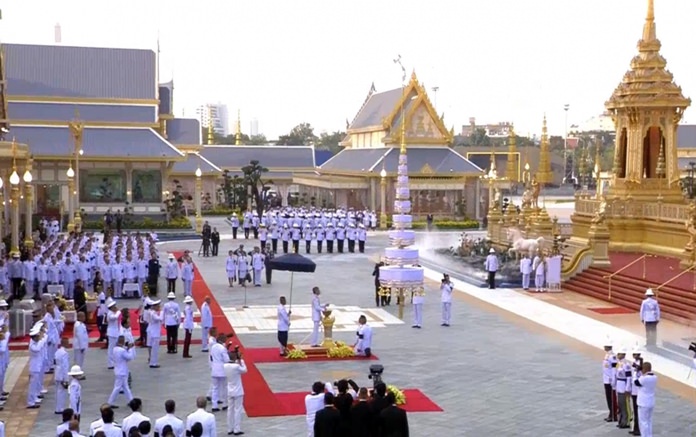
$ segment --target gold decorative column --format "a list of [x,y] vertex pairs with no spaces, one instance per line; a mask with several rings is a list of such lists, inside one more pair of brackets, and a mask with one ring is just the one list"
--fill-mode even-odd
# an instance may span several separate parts
[[387,173],[385,169],[386,168],[382,168],[380,174],[381,182],[380,180],[381,194],[380,192],[381,197],[380,212],[380,229],[385,230],[387,229],[386,199],[386,181]]
[[33,224],[33,187],[32,185],[33,177],[31,173],[32,169],[32,161],[30,158],[27,162],[26,170],[23,176],[24,183],[25,213],[25,235],[24,246],[29,249],[33,248],[34,244],[32,236]]
[[541,140],[539,163],[536,176],[537,181],[543,186],[553,182],[553,173],[551,167],[549,138],[548,137],[547,122],[546,115],[544,115]]
[[242,145],[241,128],[241,119],[240,110],[238,110],[238,115],[236,129],[235,141],[235,145]]
[[11,218],[12,222],[11,249],[11,255],[20,254],[19,245],[19,200],[20,194],[19,190],[20,178],[16,170],[16,166],[13,162],[13,171],[10,177],[11,191],[11,210],[12,214]]
[[335,322],[335,317],[331,316],[332,312],[330,309],[325,309],[322,314],[323,314],[322,322],[324,334],[324,338],[321,346],[328,349],[329,348],[334,347],[334,342],[332,338],[333,331],[333,327]]
[[6,209],[5,205],[4,186],[4,182],[1,176],[0,179],[0,234],[0,239],[3,239],[5,235],[5,215]]
[[518,161],[516,143],[516,135],[512,126],[509,133],[508,146],[508,151],[506,169],[506,178],[511,182],[519,182]]
[[74,224],[73,229],[77,232],[81,232],[81,224],[82,226],[80,203],[80,197],[79,193],[80,189],[79,168],[80,164],[80,157],[83,153],[82,147],[84,127],[84,122],[79,120],[79,113],[76,108],[74,120],[69,123],[69,127],[74,141],[74,156],[76,165],[75,170],[74,182],[75,188],[71,193],[71,197],[74,196],[73,213],[71,216],[71,220]]
[[195,173],[195,200],[194,198],[196,212],[195,221],[195,225],[196,233],[201,233],[203,224],[202,214],[201,207],[202,183],[202,172],[199,166]]
[[72,167],[72,162],[70,162],[69,167],[66,173],[68,180],[68,188],[69,192],[68,201],[68,210],[69,222],[67,228],[68,232],[72,232],[75,231],[74,210],[74,202],[73,202],[75,187],[74,179],[75,175],[75,172]]

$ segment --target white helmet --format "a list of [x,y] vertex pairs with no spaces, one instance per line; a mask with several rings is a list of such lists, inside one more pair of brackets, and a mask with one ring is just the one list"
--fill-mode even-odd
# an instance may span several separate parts
[[645,293],[645,296],[655,296],[655,295],[652,289],[650,288],[648,288]]
[[617,350],[616,353],[617,355],[622,354],[626,355],[628,351],[628,348],[624,346],[620,346]]
[[608,334],[605,339],[604,346],[605,347],[611,348],[613,347],[613,343],[611,338]]

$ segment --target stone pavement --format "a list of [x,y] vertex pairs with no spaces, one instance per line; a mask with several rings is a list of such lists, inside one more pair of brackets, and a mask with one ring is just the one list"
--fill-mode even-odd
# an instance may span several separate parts
[[[626,436],[626,432],[602,421],[606,414],[601,383],[601,353],[581,345],[565,336],[480,302],[463,293],[456,293],[453,308],[453,325],[449,328],[439,327],[439,294],[436,283],[428,283],[424,313],[425,325],[421,331],[410,328],[410,307],[406,308],[406,323],[375,327],[374,350],[385,367],[384,381],[402,388],[418,388],[442,408],[444,413],[409,413],[412,436],[463,436],[482,437],[502,435],[523,436]],[[311,286],[321,287],[323,302],[369,309],[374,307],[373,260],[386,243],[386,235],[370,236],[367,254],[311,255],[317,264],[316,274],[295,274],[293,305],[308,305],[311,301]],[[134,395],[144,399],[144,414],[154,419],[162,415],[164,400],[170,398],[177,400],[178,414],[182,418],[193,410],[195,396],[205,394],[209,385],[207,355],[200,353],[200,346],[194,346],[194,359],[185,361],[179,356],[160,353],[162,368],[155,370],[147,368],[145,350],[140,350],[132,366]],[[273,391],[307,391],[314,380],[332,380],[350,376],[363,386],[371,383],[367,378],[369,363],[357,361],[305,362],[257,364]],[[694,414],[693,402],[678,397],[666,390],[660,390],[655,413],[655,436],[695,435],[689,418]],[[106,369],[104,350],[91,349],[86,360],[87,379],[83,384],[85,426],[96,418],[99,405],[107,399],[113,385],[113,374]],[[244,294],[240,287],[228,288],[224,270],[224,255],[217,258],[193,258],[221,307],[242,309]],[[304,417],[245,418],[243,428],[249,436],[302,436],[305,431]],[[289,295],[289,273],[274,272],[273,285],[247,289],[247,304],[253,309],[276,304],[279,295]],[[55,392],[51,389],[30,433],[7,434],[14,436],[52,436],[59,419],[53,413]],[[275,333],[240,334],[240,341],[247,347],[276,347]],[[198,249],[198,242],[163,243],[165,250]],[[0,419],[6,420],[10,413],[24,414],[22,393],[14,393],[11,399],[20,395],[20,404],[0,413]],[[125,399],[118,399],[117,420],[126,416]],[[224,414],[218,414],[218,435],[225,436]],[[337,332],[336,339],[353,342],[352,332]],[[299,343],[307,333],[291,331],[290,340]],[[223,254],[234,245],[225,239],[219,252]],[[393,315],[398,313],[393,305],[385,309]]]

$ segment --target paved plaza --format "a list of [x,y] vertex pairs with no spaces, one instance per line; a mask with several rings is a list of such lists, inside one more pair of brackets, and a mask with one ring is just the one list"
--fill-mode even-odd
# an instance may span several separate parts
[[[300,362],[256,364],[273,392],[308,391],[314,380],[332,381],[344,377],[354,378],[361,385],[371,384],[367,377],[369,365],[377,362],[385,366],[384,381],[402,388],[418,388],[445,411],[434,413],[409,413],[412,436],[626,436],[626,432],[602,421],[606,415],[601,380],[601,350],[581,346],[569,337],[498,309],[464,293],[456,293],[451,328],[440,327],[439,293],[436,282],[429,282],[424,310],[424,329],[411,329],[411,309],[407,304],[404,323],[396,317],[398,308],[393,305],[382,309],[375,309],[372,271],[381,247],[386,244],[386,235],[370,235],[367,254],[311,254],[318,267],[315,274],[295,274],[293,292],[293,325],[289,341],[299,343],[307,336],[309,325],[307,318],[312,286],[322,288],[322,300],[338,307],[335,339],[353,343],[356,315],[366,313],[375,325],[373,347],[379,361]],[[224,255],[217,258],[193,258],[198,268],[245,347],[276,347],[274,309],[280,295],[289,296],[290,273],[274,272],[272,286],[247,287],[246,308],[243,288],[228,288],[224,267]],[[161,369],[149,369],[146,364],[147,352],[141,348],[132,367],[134,395],[144,400],[144,414],[154,419],[163,415],[163,401],[169,398],[177,401],[179,417],[183,418],[194,409],[195,397],[206,393],[209,386],[209,369],[206,355],[196,344],[191,361],[161,352]],[[85,365],[87,379],[83,384],[84,420],[83,433],[90,421],[96,419],[99,405],[105,402],[112,388],[114,374],[106,369],[105,350],[90,348]],[[693,399],[682,399],[666,390],[659,390],[655,418],[655,436],[696,436],[691,420],[694,416]],[[243,428],[248,436],[302,436],[305,432],[304,416],[244,418]],[[46,382],[50,389],[32,427],[11,436],[52,436],[60,418],[54,414],[54,390],[47,375]],[[0,415],[9,424],[18,423],[17,413],[28,427],[36,412],[23,409],[25,400],[26,372],[23,368],[7,407]],[[197,251],[199,242],[164,243],[161,249],[169,251],[188,249]],[[122,396],[117,401],[117,421],[129,414]],[[218,413],[218,436],[226,435],[225,413]],[[456,241],[456,232],[428,240],[428,244],[438,244],[451,238]],[[225,238],[220,254],[237,246]],[[13,375],[19,375],[24,360],[12,365]],[[201,338],[197,327],[193,338]],[[23,351],[12,356],[26,356]]]

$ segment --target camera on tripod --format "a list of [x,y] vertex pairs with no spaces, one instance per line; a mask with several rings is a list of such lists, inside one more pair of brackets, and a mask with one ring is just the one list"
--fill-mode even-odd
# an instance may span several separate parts
[[382,378],[383,370],[384,372],[384,368],[383,366],[378,364],[374,364],[369,367],[369,372],[368,378],[372,380],[373,382],[373,388],[378,384],[383,382]]
[[696,355],[696,342],[691,342],[688,348],[688,350],[692,352]]

